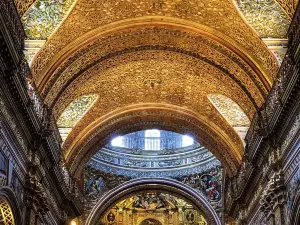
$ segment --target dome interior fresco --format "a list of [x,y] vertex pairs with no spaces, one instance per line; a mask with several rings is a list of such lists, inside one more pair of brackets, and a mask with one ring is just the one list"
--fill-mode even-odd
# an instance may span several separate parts
[[[93,168],[108,173],[130,177],[177,177],[185,175],[189,175],[195,173],[199,173],[221,165],[214,155],[198,143],[194,141],[193,137],[163,130],[149,129],[150,130],[139,131],[120,136],[113,139],[104,147],[99,150],[90,160],[87,164],[88,167]],[[156,136],[151,134],[158,134]]]
[[[85,163],[114,136],[146,129],[165,129],[175,132],[192,134],[200,145],[212,152],[218,160],[228,168],[229,174],[234,174],[243,156],[247,129],[257,109],[262,106],[271,87],[283,56],[287,30],[294,11],[296,1],[262,0],[258,1],[228,0],[221,1],[197,0],[122,0],[118,1],[58,0],[15,1],[22,19],[27,36],[25,44],[25,54],[30,64],[32,79],[45,102],[52,111],[63,140],[62,147],[65,158],[70,165],[72,173],[79,173]],[[218,108],[209,96],[221,96],[232,101],[222,105],[223,109]],[[225,114],[235,117],[237,110],[243,113],[236,124],[231,124]],[[88,103],[84,96],[93,96]]]

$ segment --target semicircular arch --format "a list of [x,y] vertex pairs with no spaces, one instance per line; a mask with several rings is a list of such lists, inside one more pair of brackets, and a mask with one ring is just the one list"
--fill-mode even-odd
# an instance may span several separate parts
[[[195,140],[205,147],[215,155],[227,169],[229,175],[235,174],[243,154],[243,146],[238,136],[236,135],[238,143],[234,143],[222,129],[212,123],[208,124],[206,120],[200,116],[187,109],[180,107],[164,104],[153,104],[150,103],[146,104],[134,105],[127,107],[121,108],[97,120],[86,128],[75,134],[73,130],[70,134],[71,138],[66,140],[63,147],[67,161],[70,165],[71,173],[78,176],[90,158],[111,139],[116,136],[140,130],[154,128],[162,129],[184,134],[189,134],[195,137]],[[73,141],[72,135],[77,136]]]
[[111,190],[100,199],[98,201],[96,205],[92,210],[87,219],[87,225],[96,225],[100,218],[103,213],[115,202],[119,199],[134,193],[135,192],[152,189],[153,190],[167,191],[170,193],[174,193],[186,198],[189,200],[204,213],[207,218],[209,224],[221,225],[220,220],[216,213],[206,199],[195,190],[192,188],[175,180],[166,178],[138,178],[125,183]]
[[[199,36],[208,40],[208,42],[215,42],[220,47],[230,52],[230,54],[236,55],[236,59],[230,59],[236,61],[240,60],[254,72],[264,88],[269,91],[272,83],[272,77],[277,70],[277,64],[271,52],[266,47],[265,51],[268,51],[270,55],[264,57],[268,58],[268,63],[264,64],[256,57],[231,38],[212,28],[189,21],[167,17],[151,16],[153,17],[145,17],[121,21],[100,27],[85,34],[68,45],[53,57],[51,61],[47,65],[43,67],[41,73],[34,75],[37,82],[38,89],[45,95],[57,79],[66,72],[68,67],[81,56],[88,58],[86,54],[88,50],[93,48],[95,44],[100,42],[104,43],[106,39],[112,38],[115,39],[119,35],[122,37],[128,36],[128,32],[129,30],[132,34],[135,29],[137,35],[142,35],[142,34],[146,27],[152,27],[155,31],[161,27],[165,29],[170,29],[169,34],[180,31],[183,33],[177,34],[183,38],[184,36]],[[32,66],[33,73],[41,63],[37,57],[36,65]],[[122,45],[122,40],[120,40],[119,46],[123,46],[123,51],[131,47]],[[110,55],[105,55],[106,58],[116,54],[110,50]],[[139,37],[129,37],[136,39],[140,41]],[[81,64],[80,71],[86,66],[82,65]],[[73,75],[77,73],[72,68],[72,70]],[[153,46],[158,45],[156,41]],[[164,44],[159,48],[163,48]],[[269,64],[268,68],[265,67]]]

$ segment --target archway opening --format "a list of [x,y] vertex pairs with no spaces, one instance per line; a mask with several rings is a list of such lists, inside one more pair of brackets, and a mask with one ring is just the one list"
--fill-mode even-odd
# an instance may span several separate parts
[[137,225],[156,225],[179,224],[183,222],[185,224],[191,224],[208,225],[205,214],[187,199],[179,195],[163,191],[151,190],[136,192],[121,199],[108,208],[106,211],[101,217],[99,224],[106,225],[122,224]]
[[125,182],[109,191],[99,199],[87,217],[86,224],[90,225],[122,223],[126,224],[137,225],[148,222],[144,221],[150,219],[150,224],[155,219],[162,224],[178,224],[182,223],[187,224],[220,224],[221,219],[220,218],[205,197],[196,190],[189,186],[173,179],[161,178],[139,178],[129,182]]

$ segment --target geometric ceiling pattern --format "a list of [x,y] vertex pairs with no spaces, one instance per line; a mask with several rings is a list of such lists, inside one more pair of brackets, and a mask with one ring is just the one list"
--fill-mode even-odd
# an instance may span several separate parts
[[[56,120],[72,128],[62,146],[64,154],[73,174],[79,173],[91,157],[113,137],[140,130],[158,128],[180,133],[188,133],[194,136],[196,141],[214,154],[228,170],[228,174],[234,174],[242,158],[244,150],[243,143],[232,125],[248,125],[256,111],[264,102],[278,70],[278,62],[261,37],[284,38],[293,10],[283,6],[286,2],[276,1],[255,1],[250,5],[245,1],[239,1],[239,6],[232,0],[215,1],[207,0],[131,0],[109,1],[70,0],[68,1],[51,1],[53,5],[47,5],[50,1],[38,1],[28,12],[23,21],[28,34],[33,38],[47,38],[46,42],[34,58],[31,65],[32,75],[37,87],[46,103],[51,109]],[[100,98],[75,112],[77,106],[70,110],[77,115],[63,121],[59,119],[72,102],[81,105],[79,98],[96,94]],[[224,119],[226,113],[239,116],[239,120],[230,119],[231,124]],[[227,96],[218,102],[207,97],[213,94],[219,96]],[[277,15],[278,21],[273,17],[271,11]],[[37,21],[45,25],[35,24],[31,21]]]

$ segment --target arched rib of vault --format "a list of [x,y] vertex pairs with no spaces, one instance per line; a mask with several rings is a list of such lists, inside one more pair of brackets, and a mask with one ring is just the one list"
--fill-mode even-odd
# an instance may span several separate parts
[[90,125],[79,134],[74,142],[70,143],[69,147],[64,149],[67,160],[71,167],[71,173],[76,176],[79,176],[87,161],[112,138],[116,136],[144,129],[155,128],[167,130],[184,134],[187,133],[194,136],[195,140],[212,152],[224,165],[229,175],[235,174],[243,154],[231,140],[226,133],[217,126],[211,122],[206,121],[205,119],[191,111],[184,108],[165,104],[150,104],[144,104],[134,105],[118,109],[111,113],[100,118]]
[[[122,104],[134,101],[144,102],[161,101],[165,102],[173,100],[171,96],[175,94],[183,98],[181,102],[172,102],[172,104],[183,105],[187,107],[198,105],[202,101],[201,96],[206,99],[205,93],[218,92],[230,97],[239,103],[250,119],[254,115],[256,108],[263,103],[263,96],[259,94],[259,90],[252,87],[252,83],[243,85],[233,76],[227,74],[223,71],[206,62],[180,53],[157,50],[142,50],[131,53],[127,53],[117,57],[113,57],[109,60],[97,64],[91,68],[78,75],[69,85],[63,87],[61,93],[59,89],[55,88],[52,92],[57,99],[54,104],[51,105],[49,101],[45,101],[52,106],[54,115],[56,119],[67,106],[81,95],[89,94],[87,92],[99,93],[101,101],[97,108],[107,109],[113,108],[109,105],[118,103],[118,108]],[[150,88],[148,82],[153,79],[161,83],[155,88]],[[129,95],[135,91],[135,95],[139,95],[138,99],[134,98]],[[108,113],[106,111],[98,112],[98,114]],[[123,96],[129,96],[127,98],[122,101]],[[155,99],[150,99],[150,95],[155,97]],[[120,99],[117,102],[116,98]]]
[[154,190],[165,191],[179,195],[188,199],[189,200],[204,213],[207,220],[209,224],[220,225],[222,224],[218,216],[207,200],[198,192],[194,189],[173,179],[161,178],[138,178],[125,183],[108,192],[106,195],[100,198],[96,205],[92,210],[87,219],[87,225],[95,225],[99,224],[100,219],[103,214],[112,204],[121,199],[136,192],[147,190]]
[[[121,21],[104,26],[94,30],[80,37],[68,45],[54,56],[47,55],[49,56],[42,57],[42,53],[38,56],[33,64],[32,71],[37,70],[41,73],[33,75],[36,81],[39,89],[44,94],[46,87],[45,87],[53,75],[61,70],[67,70],[63,66],[72,64],[72,60],[76,59],[76,53],[85,54],[88,49],[86,48],[92,48],[95,42],[104,41],[106,36],[111,35],[110,38],[121,31],[134,30],[134,27],[141,27],[152,26],[154,29],[162,25],[168,26],[179,31],[183,31],[187,33],[193,33],[193,36],[197,35],[199,36],[206,37],[208,40],[216,42],[219,47],[223,46],[223,49],[229,50],[231,54],[235,54],[237,58],[253,70],[259,78],[264,87],[269,90],[272,83],[272,79],[278,68],[276,60],[272,54],[262,42],[260,46],[258,43],[252,45],[250,49],[256,49],[265,55],[258,58],[236,41],[225,35],[217,30],[190,21],[166,17],[145,17],[134,19]],[[143,44],[143,40],[140,40],[141,47]],[[43,64],[48,61],[47,65]],[[35,68],[37,66],[40,68]]]
[[[170,56],[176,54],[184,55],[194,60],[202,61],[206,63],[232,78],[240,85],[244,92],[248,92],[248,97],[253,99],[252,103],[258,107],[262,104],[270,86],[269,82],[255,65],[250,63],[249,59],[237,49],[230,45],[230,43],[224,44],[222,39],[217,41],[205,33],[199,34],[200,31],[195,32],[181,26],[158,25],[151,24],[140,26],[127,27],[118,32],[103,34],[99,32],[89,40],[88,36],[82,39],[87,39],[85,44],[83,41],[81,49],[79,43],[74,43],[74,49],[70,49],[55,62],[52,69],[48,71],[48,74],[39,86],[46,103],[53,108],[56,102],[62,95],[64,90],[73,85],[76,79],[81,76],[87,77],[87,72],[91,77],[95,73],[100,73],[99,66],[103,69],[114,66],[119,63],[124,63],[123,61],[130,61],[133,56],[137,60],[156,59],[156,54],[162,51],[168,52]],[[143,53],[151,50],[155,52],[152,55]],[[123,60],[120,62],[117,57],[123,57]],[[130,58],[125,58],[129,53],[131,53]]]
[[[170,52],[150,51],[146,54],[158,56],[154,59],[141,59],[136,57],[137,53],[127,54],[119,58],[112,58],[111,62],[117,65],[107,68],[102,64],[97,64],[94,68],[102,70],[89,70],[79,76],[73,81],[72,85],[65,89],[53,109],[53,113],[57,119],[63,110],[74,100],[81,96],[96,93],[99,95],[99,99],[76,126],[73,129],[66,141],[64,146],[67,150],[77,136],[91,124],[99,118],[106,115],[119,108],[144,103],[169,104],[188,109],[201,116],[207,121],[211,121],[223,130],[242,153],[243,148],[238,137],[232,128],[213,106],[207,97],[208,94],[218,93],[226,96],[236,101],[251,119],[257,109],[244,90],[233,79],[214,67],[209,65],[205,62],[198,62],[196,59],[197,64],[191,64],[188,60],[192,59],[182,54],[176,54],[176,57],[172,56]],[[139,53],[144,56],[145,52]],[[159,57],[160,53],[164,57]],[[153,81],[153,87],[150,85]]]

